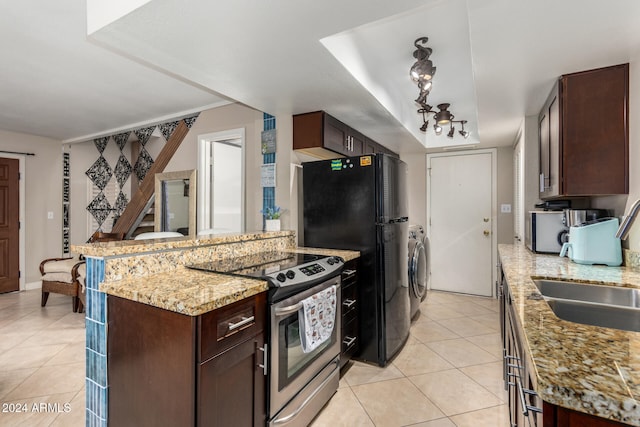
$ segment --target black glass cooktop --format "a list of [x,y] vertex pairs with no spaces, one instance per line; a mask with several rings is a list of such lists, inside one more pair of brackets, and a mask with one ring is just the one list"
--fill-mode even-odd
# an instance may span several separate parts
[[305,264],[328,257],[325,255],[307,254],[286,252],[264,252],[241,257],[236,257],[224,260],[211,261],[187,266],[188,268],[212,272],[233,274],[252,277],[261,278]]

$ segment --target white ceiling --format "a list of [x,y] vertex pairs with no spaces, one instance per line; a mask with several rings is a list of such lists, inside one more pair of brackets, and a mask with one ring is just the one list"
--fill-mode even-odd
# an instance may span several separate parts
[[[73,142],[235,101],[272,114],[294,114],[323,109],[396,151],[410,152],[465,143],[486,147],[512,144],[524,115],[537,114],[554,81],[560,74],[634,61],[640,52],[640,3],[636,0],[554,0],[326,0],[222,0],[136,0],[140,7],[121,17],[115,7],[124,2],[112,1],[110,14],[92,8],[99,0],[88,0],[92,22],[101,19],[108,24],[87,36],[87,7],[84,0],[4,2],[0,16],[0,129],[40,135]],[[437,70],[428,104],[449,102],[456,119],[467,119],[471,136],[466,140],[419,132],[421,123],[414,100],[419,89],[408,77],[416,37],[427,36]]]

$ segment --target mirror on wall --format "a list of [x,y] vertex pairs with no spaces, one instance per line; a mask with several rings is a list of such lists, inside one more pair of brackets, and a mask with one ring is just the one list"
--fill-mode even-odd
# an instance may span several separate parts
[[197,184],[196,175],[196,169],[192,170],[160,173],[155,175],[155,224],[154,228],[155,232],[164,231],[178,232],[186,236],[195,237],[196,233],[196,188]]
[[198,209],[198,234],[244,233],[245,215],[244,209],[245,191],[244,176],[245,172],[244,163],[244,129],[236,129],[199,136]]

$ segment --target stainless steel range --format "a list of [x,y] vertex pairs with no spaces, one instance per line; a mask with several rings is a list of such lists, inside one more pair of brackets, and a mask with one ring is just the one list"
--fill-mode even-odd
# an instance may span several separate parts
[[[211,262],[189,266],[196,269],[268,280],[270,285],[268,300],[270,314],[267,370],[269,389],[267,395],[268,426],[307,426],[337,389],[339,378],[340,329],[341,307],[339,287],[341,283],[340,274],[345,264],[341,258],[322,255],[281,252],[267,252],[225,261]],[[330,337],[312,351],[304,352],[300,337],[302,301],[327,289],[336,286],[335,322]]]

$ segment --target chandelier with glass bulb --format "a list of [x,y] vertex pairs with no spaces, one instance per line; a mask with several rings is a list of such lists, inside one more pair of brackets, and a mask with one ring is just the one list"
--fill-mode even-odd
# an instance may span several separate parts
[[465,131],[464,126],[467,122],[466,120],[454,120],[455,116],[449,109],[450,103],[442,103],[437,105],[438,110],[434,110],[432,106],[427,103],[427,98],[432,88],[432,79],[436,72],[436,68],[430,58],[433,51],[431,48],[427,47],[428,37],[421,37],[415,40],[414,45],[417,49],[413,52],[413,56],[416,60],[410,70],[410,77],[418,86],[419,90],[419,94],[415,101],[421,107],[416,111],[422,115],[423,123],[419,130],[426,132],[429,125],[429,114],[433,114],[435,135],[441,135],[444,126],[449,125],[450,129],[446,136],[453,138],[455,131],[454,123],[460,123],[462,129],[458,132],[466,139],[469,135],[469,131]]

